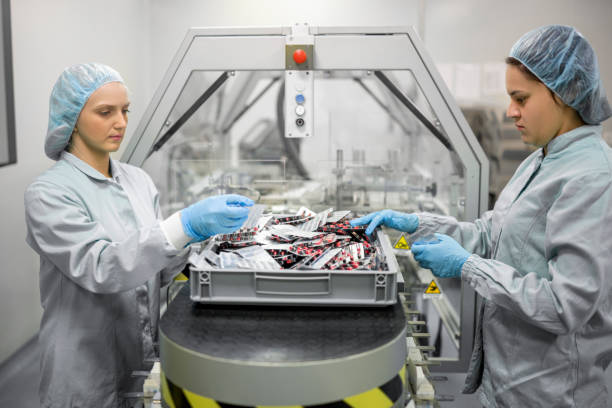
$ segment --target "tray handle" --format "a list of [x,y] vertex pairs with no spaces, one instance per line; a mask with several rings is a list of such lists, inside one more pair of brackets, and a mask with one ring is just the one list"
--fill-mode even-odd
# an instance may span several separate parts
[[[331,292],[331,278],[330,274],[326,274],[309,276],[283,276],[255,273],[255,293],[262,295],[293,296],[314,296],[329,295]],[[296,282],[300,282],[309,281],[315,284],[320,283],[320,290],[302,290]],[[286,290],[280,290],[276,289],[286,281]]]

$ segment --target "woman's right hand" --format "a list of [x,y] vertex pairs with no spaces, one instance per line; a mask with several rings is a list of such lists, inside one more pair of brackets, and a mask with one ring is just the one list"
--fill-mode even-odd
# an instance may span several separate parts
[[370,224],[366,230],[366,235],[371,235],[376,227],[383,225],[402,231],[409,233],[414,233],[418,227],[419,223],[417,215],[404,213],[388,209],[374,212],[362,217],[350,221],[351,226]]
[[248,218],[249,208],[254,204],[253,200],[240,195],[231,194],[210,197],[193,204],[181,211],[181,221],[185,234],[197,241],[201,241],[207,239],[213,235],[232,232],[240,228]]

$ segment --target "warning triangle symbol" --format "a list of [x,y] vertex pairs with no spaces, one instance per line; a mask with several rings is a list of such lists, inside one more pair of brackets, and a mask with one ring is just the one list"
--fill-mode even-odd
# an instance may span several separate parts
[[407,250],[411,248],[403,234],[399,239],[394,246],[394,248],[399,249],[405,249]]
[[432,280],[425,292],[425,294],[441,294],[441,292],[439,288],[436,284],[434,280]]

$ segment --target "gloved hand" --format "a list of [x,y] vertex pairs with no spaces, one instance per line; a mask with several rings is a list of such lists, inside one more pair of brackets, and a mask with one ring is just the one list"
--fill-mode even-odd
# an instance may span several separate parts
[[411,249],[415,259],[417,260],[420,266],[431,270],[436,277],[457,277],[461,276],[462,266],[470,255],[457,241],[447,235],[436,233],[437,242],[427,242],[417,241],[412,244]]
[[367,215],[350,221],[351,226],[356,226],[370,223],[366,231],[366,235],[371,235],[375,228],[380,225],[386,226],[409,233],[415,232],[419,224],[417,215],[404,213],[387,209],[380,211],[371,213]]
[[185,234],[193,238],[195,242],[204,240],[216,234],[233,232],[241,227],[248,218],[249,208],[255,203],[250,199],[240,195],[230,194],[210,197],[193,204],[185,209],[181,210],[181,221]]

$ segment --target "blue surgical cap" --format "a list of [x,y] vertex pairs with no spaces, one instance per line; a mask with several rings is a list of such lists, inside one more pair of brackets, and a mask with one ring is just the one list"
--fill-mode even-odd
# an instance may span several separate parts
[[607,99],[600,77],[597,58],[593,49],[584,37],[572,27],[559,25],[550,25],[535,29],[525,34],[515,43],[510,52],[510,57],[514,58],[519,61],[544,83],[547,87],[557,94],[564,103],[577,111],[586,124],[598,124],[612,116],[612,110]]
[[48,129],[45,141],[45,152],[48,157],[54,160],[58,160],[62,152],[69,143],[71,135],[81,111],[91,94],[103,85],[112,82],[124,82],[119,73],[110,67],[97,63],[88,63],[71,66],[65,69],[56,82],[51,93],[50,100]]

